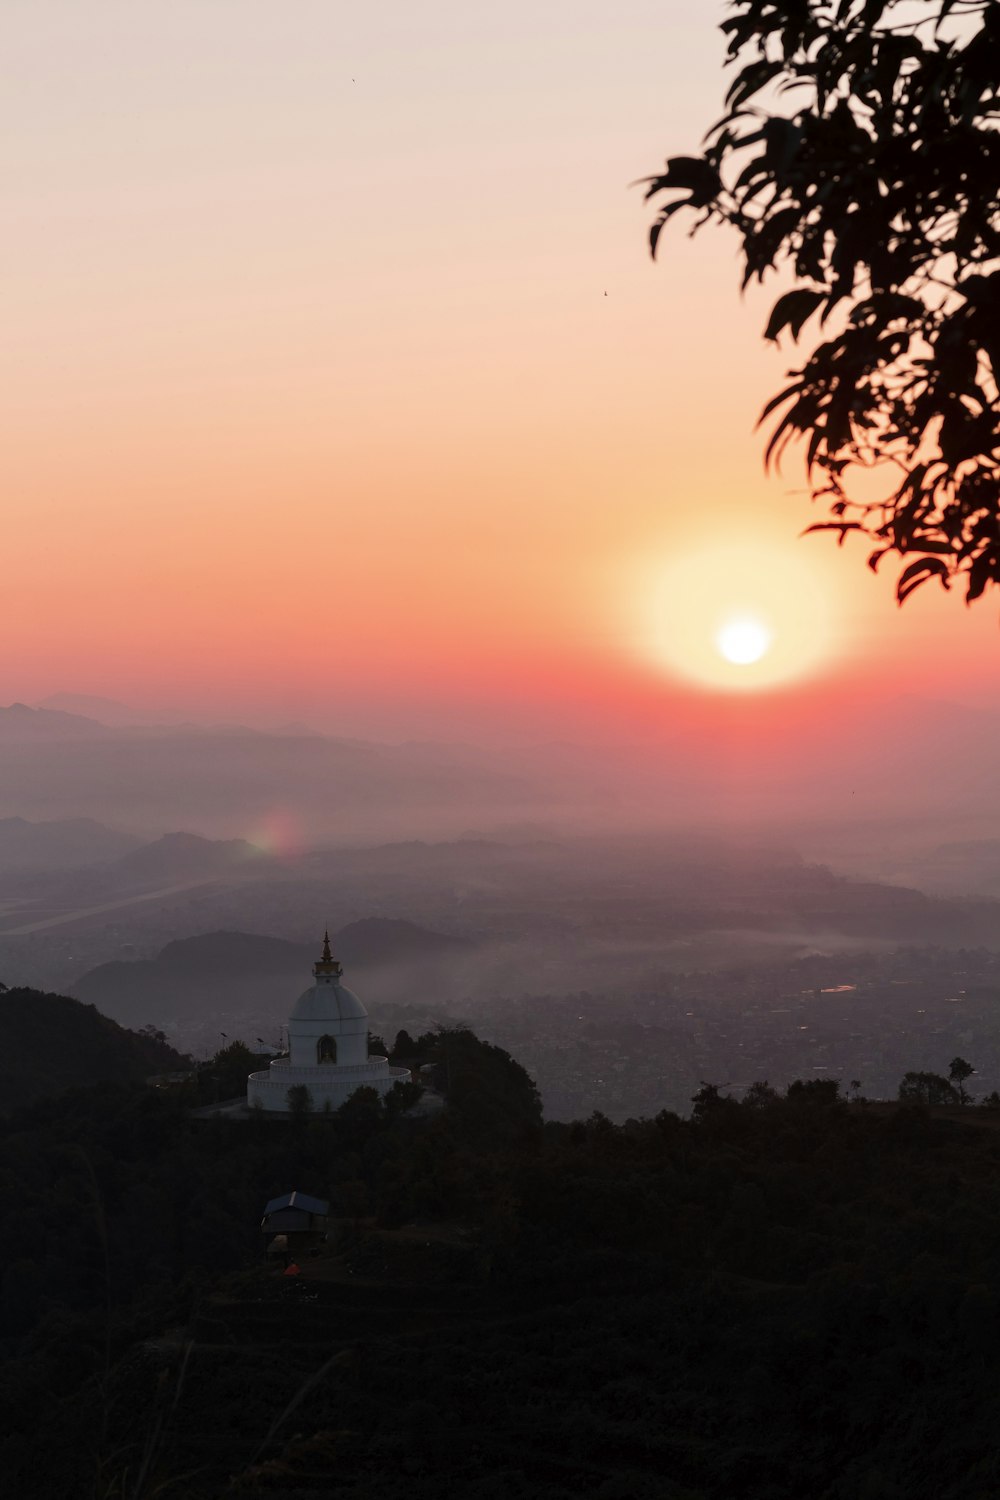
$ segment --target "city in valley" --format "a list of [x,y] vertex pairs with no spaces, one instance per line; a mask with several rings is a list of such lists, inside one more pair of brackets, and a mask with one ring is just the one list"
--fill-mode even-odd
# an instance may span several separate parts
[[[448,747],[344,747],[336,740],[171,729],[115,730],[83,716],[20,708],[0,716],[8,788],[46,757],[54,785],[67,761],[90,760],[94,782],[77,817],[0,819],[0,973],[5,983],[75,996],[128,1027],[161,1030],[179,1052],[204,1060],[230,1037],[278,1053],[288,1006],[308,974],[319,930],[328,927],[351,986],[364,998],[374,1032],[386,1039],[462,1022],[514,1053],[536,1078],[547,1118],[571,1120],[599,1110],[614,1120],[687,1109],[702,1081],[738,1097],[759,1080],[780,1088],[803,1076],[836,1079],[846,1096],[893,1098],[904,1071],[942,1072],[957,1054],[976,1067],[970,1090],[984,1097],[1000,1087],[1000,840],[949,840],[943,818],[899,840],[898,828],[870,836],[813,822],[776,830],[761,819],[740,829],[630,826],[628,802],[618,809],[623,828],[586,829],[577,811],[594,767],[579,757],[556,800],[543,756],[522,755],[517,782]],[[270,771],[305,746],[315,777],[332,774],[324,792],[307,783],[302,797],[315,811],[256,839],[148,828],[153,785],[166,756],[189,761],[188,801],[204,810],[200,826],[217,833],[217,742]],[[121,794],[135,802],[132,826],[95,819],[109,769],[127,758],[132,770]],[[379,791],[338,812],[338,790],[366,772]],[[387,788],[400,800],[395,819],[411,837],[386,839]],[[413,812],[421,781],[437,788],[437,807]],[[253,825],[253,806],[234,806],[230,826]]]

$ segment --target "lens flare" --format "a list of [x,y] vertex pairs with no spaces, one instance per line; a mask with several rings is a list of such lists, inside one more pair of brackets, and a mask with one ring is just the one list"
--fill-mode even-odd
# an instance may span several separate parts
[[266,813],[253,831],[247,834],[248,841],[261,852],[283,861],[293,862],[305,852],[306,845],[300,818],[289,809],[275,808]]

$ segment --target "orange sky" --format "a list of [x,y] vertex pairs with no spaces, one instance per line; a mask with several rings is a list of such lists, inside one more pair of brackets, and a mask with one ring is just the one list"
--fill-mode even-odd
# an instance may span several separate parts
[[[7,0],[3,99],[5,342],[0,410],[6,483],[3,702],[68,690],[257,721],[301,716],[357,734],[648,734],[692,692],[657,646],[656,593],[661,566],[731,534],[785,548],[810,518],[793,460],[782,479],[764,479],[753,421],[790,359],[761,346],[762,301],[740,302],[731,240],[670,238],[655,268],[644,251],[647,211],[628,183],[697,141],[722,99],[720,6],[680,0],[513,0],[500,8],[450,0],[349,5],[332,0],[174,0],[136,7],[133,0]],[[804,686],[912,691],[973,702],[1000,687],[996,609],[917,597],[899,614],[889,586],[818,538],[798,543],[804,570],[829,597],[833,643]]]

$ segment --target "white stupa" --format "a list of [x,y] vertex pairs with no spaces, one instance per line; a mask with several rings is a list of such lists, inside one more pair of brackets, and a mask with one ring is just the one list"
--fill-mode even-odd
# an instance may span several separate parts
[[329,934],[325,935],[322,955],[313,968],[315,983],[299,997],[290,1015],[288,1026],[288,1055],[273,1059],[268,1069],[248,1076],[247,1105],[270,1112],[288,1113],[288,1090],[303,1085],[308,1089],[311,1110],[337,1109],[360,1087],[374,1088],[383,1095],[398,1081],[409,1081],[409,1070],[390,1067],[386,1057],[368,1055],[368,1018],[366,1009],[356,995],[342,983],[342,966],[331,954]]

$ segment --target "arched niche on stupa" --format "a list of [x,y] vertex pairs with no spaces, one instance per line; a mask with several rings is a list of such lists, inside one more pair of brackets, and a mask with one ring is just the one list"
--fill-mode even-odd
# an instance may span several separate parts
[[317,1064],[327,1064],[337,1065],[337,1041],[333,1036],[326,1034],[318,1039],[316,1050]]

